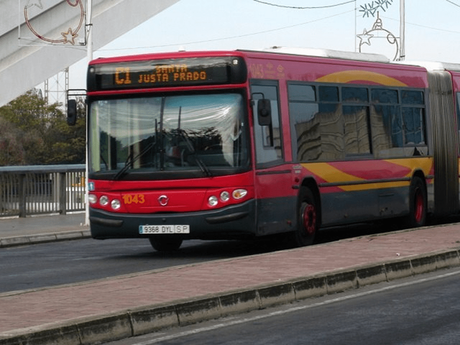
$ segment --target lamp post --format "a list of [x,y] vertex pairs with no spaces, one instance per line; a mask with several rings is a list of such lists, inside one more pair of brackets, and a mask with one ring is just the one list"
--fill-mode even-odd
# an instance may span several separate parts
[[399,60],[404,62],[405,58],[405,0],[400,0],[400,53]]
[[[93,43],[92,10],[92,0],[87,0],[86,7],[86,25],[87,47],[87,56],[88,64],[93,58]],[[88,138],[89,134],[88,129],[88,125],[86,125],[86,144],[85,142],[86,153],[85,190],[86,191],[85,196],[85,226],[89,226],[89,198],[88,200],[89,190],[88,178],[89,172],[89,149]],[[88,121],[88,109],[86,109],[86,121]]]

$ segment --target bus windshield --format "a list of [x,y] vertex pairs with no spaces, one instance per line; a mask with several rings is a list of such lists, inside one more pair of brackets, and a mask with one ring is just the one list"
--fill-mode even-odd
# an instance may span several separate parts
[[[233,92],[225,94],[210,94],[111,99],[96,100],[90,104],[90,133],[89,137],[90,163],[89,168],[93,178],[110,174],[112,179],[151,179],[176,178],[181,173],[183,177],[225,175],[249,169],[249,148],[248,131],[242,96]],[[168,172],[176,173],[168,176]]]

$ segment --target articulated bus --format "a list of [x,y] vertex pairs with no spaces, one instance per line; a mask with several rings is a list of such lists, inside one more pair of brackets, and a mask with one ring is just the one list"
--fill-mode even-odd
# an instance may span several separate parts
[[90,62],[87,73],[89,217],[92,237],[96,239],[127,238],[146,238],[157,251],[177,250],[186,239],[244,239],[280,234],[296,246],[311,244],[319,228],[396,218],[411,227],[424,225],[428,216],[445,216],[459,212],[458,107],[460,96],[460,66],[441,64],[423,65],[394,63],[379,55],[275,48],[253,52],[248,50],[162,53],[98,59]]

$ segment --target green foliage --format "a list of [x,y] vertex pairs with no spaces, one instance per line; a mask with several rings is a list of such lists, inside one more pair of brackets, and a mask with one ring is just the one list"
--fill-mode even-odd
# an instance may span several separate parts
[[58,103],[48,105],[37,90],[32,90],[0,108],[0,166],[23,165],[75,164],[85,163],[85,110],[83,105],[78,108],[78,120],[76,125],[72,127],[67,126],[66,116],[61,109]]

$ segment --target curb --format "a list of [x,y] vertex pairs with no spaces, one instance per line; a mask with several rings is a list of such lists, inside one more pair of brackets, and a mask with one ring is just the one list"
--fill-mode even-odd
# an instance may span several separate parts
[[106,315],[88,317],[57,324],[49,324],[37,327],[17,330],[0,334],[0,345],[15,345],[59,343],[65,345],[78,345],[114,341],[157,331],[167,328],[183,326],[236,314],[267,308],[359,288],[364,286],[454,267],[460,266],[460,256],[458,248],[436,252],[358,267],[328,272],[318,275],[223,293],[178,301],[173,304],[157,305],[125,310]]
[[25,236],[10,237],[0,238],[0,248],[5,248],[9,247],[34,244],[51,242],[72,240],[79,239],[90,238],[91,236],[90,230],[78,230],[74,231],[70,231],[57,233],[49,233],[33,235]]

